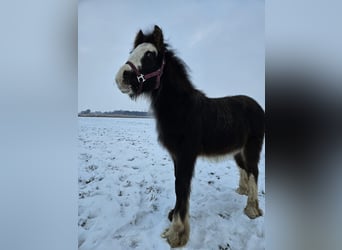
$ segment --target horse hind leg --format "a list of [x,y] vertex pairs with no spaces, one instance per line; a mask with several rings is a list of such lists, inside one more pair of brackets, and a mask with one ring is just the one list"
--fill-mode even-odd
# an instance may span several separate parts
[[240,152],[234,156],[234,158],[239,168],[240,174],[239,186],[236,190],[236,192],[242,195],[248,195],[248,176],[246,170],[244,161],[243,156],[241,152]]
[[253,219],[263,215],[263,211],[259,208],[258,199],[258,184],[257,186],[258,178],[258,165],[261,149],[262,143],[262,139],[261,142],[256,138],[251,138],[247,143],[244,148],[243,153],[247,172],[248,180],[248,195],[247,204],[244,210],[244,212],[249,218]]
[[263,211],[259,208],[258,199],[258,192],[257,183],[255,178],[253,174],[250,174],[248,178],[248,184],[249,188],[248,195],[247,204],[244,210],[244,212],[250,219],[254,219],[258,217],[263,215]]

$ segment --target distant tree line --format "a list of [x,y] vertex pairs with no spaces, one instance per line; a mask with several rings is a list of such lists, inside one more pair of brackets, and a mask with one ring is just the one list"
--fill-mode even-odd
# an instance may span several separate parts
[[86,110],[80,112],[79,115],[80,116],[84,116],[99,117],[103,116],[104,117],[151,117],[152,115],[152,113],[151,112],[133,111],[122,110],[108,111],[103,112],[99,111],[91,111],[90,109],[86,109]]

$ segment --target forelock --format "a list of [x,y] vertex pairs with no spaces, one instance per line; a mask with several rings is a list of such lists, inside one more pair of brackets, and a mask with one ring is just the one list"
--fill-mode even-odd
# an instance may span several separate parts
[[158,55],[158,51],[156,47],[151,43],[141,43],[132,51],[128,60],[129,61],[134,64],[137,68],[141,66],[141,60],[144,55],[147,51],[154,52]]

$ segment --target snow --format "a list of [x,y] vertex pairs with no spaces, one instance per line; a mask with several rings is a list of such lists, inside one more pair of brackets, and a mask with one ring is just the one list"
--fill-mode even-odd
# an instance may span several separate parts
[[[166,241],[159,236],[170,224],[167,218],[168,213],[175,204],[173,163],[166,150],[158,143],[154,120],[139,118],[79,118],[79,219],[78,223],[79,231],[79,250],[84,250],[171,249]],[[254,250],[265,249],[265,233],[264,216],[251,220],[243,212],[248,197],[235,193],[239,179],[239,173],[235,163],[231,158],[220,162],[213,162],[199,158],[196,164],[195,173],[192,183],[192,191],[190,201],[190,224],[191,228],[189,243],[181,249],[213,249]],[[259,166],[259,204],[265,215],[265,155],[263,149]]]

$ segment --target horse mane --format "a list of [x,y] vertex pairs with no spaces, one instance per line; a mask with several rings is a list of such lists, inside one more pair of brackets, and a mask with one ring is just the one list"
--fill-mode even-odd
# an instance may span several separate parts
[[190,79],[189,72],[191,71],[189,67],[181,58],[177,56],[175,51],[172,49],[171,49],[169,44],[165,44],[165,50],[164,55],[165,53],[165,59],[173,65],[179,74],[185,78]]
[[170,48],[169,44],[164,43],[164,52],[163,56],[164,56],[166,62],[164,72],[162,77],[161,86],[160,85],[161,90],[154,93],[152,93],[152,101],[164,91],[169,95],[174,94],[178,96],[191,96],[195,94],[205,97],[205,94],[196,88],[191,81],[191,78],[189,74],[190,70],[189,66],[180,58],[176,54],[174,50]]

